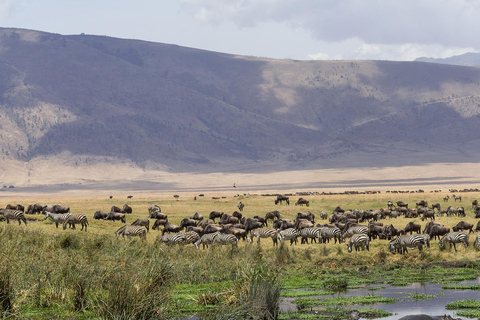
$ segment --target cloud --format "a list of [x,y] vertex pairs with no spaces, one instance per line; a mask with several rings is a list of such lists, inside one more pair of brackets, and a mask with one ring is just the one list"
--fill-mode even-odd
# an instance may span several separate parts
[[4,18],[10,15],[10,14],[16,6],[20,1],[18,0],[0,0],[0,18]]
[[[468,47],[480,48],[480,39],[476,34],[480,27],[480,2],[475,0],[349,0],[245,0],[241,1],[233,0],[179,0],[185,9],[192,13],[199,20],[216,25],[231,21],[241,28],[255,27],[263,23],[272,21],[288,25],[293,28],[301,28],[310,33],[313,38],[323,41],[336,42],[357,38],[368,44],[384,44],[388,45],[403,44],[436,45],[461,48]],[[370,50],[375,48],[364,48]]]

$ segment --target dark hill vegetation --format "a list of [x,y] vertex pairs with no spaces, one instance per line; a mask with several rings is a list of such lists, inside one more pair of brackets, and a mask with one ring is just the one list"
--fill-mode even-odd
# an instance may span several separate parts
[[73,155],[117,157],[131,160],[141,166],[152,163],[167,166],[176,171],[232,169],[241,164],[269,163],[280,167],[309,167],[421,164],[427,162],[463,162],[471,160],[477,153],[479,143],[478,116],[480,109],[480,69],[418,62],[359,61],[306,61],[272,60],[223,54],[164,44],[87,35],[63,35],[17,29],[0,29],[0,145],[3,159],[29,160],[66,151]]

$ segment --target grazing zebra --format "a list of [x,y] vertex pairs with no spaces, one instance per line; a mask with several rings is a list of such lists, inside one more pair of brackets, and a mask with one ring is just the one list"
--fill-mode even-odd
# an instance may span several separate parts
[[215,244],[218,243],[222,245],[231,244],[232,246],[232,248],[238,248],[238,240],[236,236],[231,234],[224,234],[220,233],[213,239],[213,243]]
[[426,241],[424,235],[421,235],[418,234],[414,235],[405,235],[398,237],[390,242],[389,247],[389,251],[393,253],[396,251],[400,252],[402,254],[408,253],[407,247],[411,247],[410,248],[418,247],[419,251],[422,251],[423,247],[423,245],[426,245]]
[[450,249],[453,243],[454,250],[457,251],[455,243],[463,243],[466,249],[468,246],[468,235],[466,232],[462,231],[460,232],[450,232],[445,235],[440,239],[439,244],[440,249],[446,248],[445,247],[445,245],[447,241],[450,245]]
[[266,238],[270,237],[272,240],[274,245],[277,245],[277,231],[273,228],[258,228],[253,230],[252,229],[249,240],[251,244],[253,241],[253,237],[257,237],[257,244],[260,244],[260,238]]
[[300,235],[298,231],[296,229],[292,228],[287,228],[289,229],[282,230],[278,232],[277,237],[281,244],[285,240],[290,240],[290,245],[293,245],[293,243],[297,244],[297,237],[301,236]]
[[201,243],[204,250],[206,246],[208,249],[208,245],[213,243],[215,238],[216,237],[220,234],[219,232],[216,232],[212,233],[204,234],[201,238],[192,244],[197,248],[195,249],[199,249],[199,246]]
[[308,239],[310,238],[311,243],[312,243],[318,239],[320,244],[322,242],[321,235],[321,229],[323,228],[315,227],[311,227],[307,228],[304,228],[300,230],[299,231],[299,236],[302,238],[301,243],[307,243],[308,245]]
[[356,234],[352,235],[348,244],[347,245],[347,249],[350,254],[352,251],[352,246],[355,247],[355,251],[359,251],[360,249],[369,251],[369,239],[368,235],[361,233],[363,234]]
[[474,246],[476,250],[480,250],[480,234],[477,234],[477,235],[474,242]]
[[361,233],[369,235],[368,234],[368,227],[366,226],[356,226],[348,228],[345,232],[344,231],[341,237],[342,242],[346,241],[345,240],[345,238],[350,237],[354,234],[359,234]]
[[138,226],[126,225],[118,229],[115,233],[116,237],[119,237],[120,235],[124,238],[126,237],[124,236],[130,237],[134,236],[138,236],[143,239],[141,240],[146,240],[146,228],[142,226]]
[[16,220],[20,223],[18,224],[21,225],[22,220],[26,226],[27,224],[26,219],[23,212],[18,210],[6,209],[0,209],[0,215],[3,215],[6,219],[7,223],[9,223],[10,219],[12,220]]
[[330,228],[326,227],[328,228],[321,228],[321,233],[320,235],[324,243],[328,242],[333,238],[336,244],[337,242],[340,243],[341,241],[341,231],[340,229],[335,227],[334,228]]
[[82,225],[81,232],[85,227],[85,231],[87,231],[88,221],[86,215],[82,214],[77,214],[73,215],[73,214],[66,217],[63,223],[63,229],[64,231],[67,227],[67,224],[74,229],[76,229],[75,226],[75,224],[79,223]]
[[149,231],[150,220],[147,218],[140,218],[136,220],[130,225],[134,226],[132,225],[140,226],[144,226],[146,229],[148,233]]
[[55,224],[57,229],[59,224],[63,224],[63,223],[68,216],[72,215],[72,213],[70,213],[58,214],[46,211],[45,212],[45,216],[44,220],[48,219],[46,218],[51,218]]
[[166,234],[157,238],[157,241],[169,245],[185,244],[186,242],[186,237],[184,233],[175,233],[173,234]]

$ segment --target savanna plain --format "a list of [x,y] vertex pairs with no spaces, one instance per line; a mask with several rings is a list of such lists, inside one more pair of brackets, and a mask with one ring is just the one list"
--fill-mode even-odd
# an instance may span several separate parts
[[[10,204],[56,203],[70,206],[72,214],[87,214],[89,224],[86,231],[57,228],[53,222],[42,215],[27,215],[27,224],[0,222],[0,311],[3,318],[56,319],[91,319],[240,319],[348,319],[355,312],[365,318],[377,318],[390,315],[382,310],[367,307],[375,303],[390,303],[389,299],[375,295],[373,285],[403,286],[413,282],[451,284],[480,277],[480,255],[472,245],[477,232],[471,233],[468,248],[458,245],[456,253],[453,248],[439,249],[438,240],[432,240],[430,248],[410,250],[406,255],[389,253],[389,240],[372,239],[369,251],[347,252],[346,243],[313,243],[292,245],[287,241],[275,247],[270,238],[262,239],[259,243],[240,240],[236,249],[228,245],[197,249],[192,245],[165,246],[157,241],[162,231],[150,229],[145,241],[138,238],[125,239],[115,236],[115,232],[124,223],[93,219],[94,212],[128,204],[134,211],[126,217],[128,225],[139,218],[148,218],[148,204],[157,204],[168,217],[168,221],[177,225],[197,212],[207,217],[212,210],[232,215],[241,200],[245,205],[242,215],[246,217],[263,216],[268,212],[278,210],[283,218],[294,219],[298,212],[315,214],[315,223],[329,223],[318,216],[321,211],[331,214],[337,205],[345,209],[378,209],[387,207],[387,201],[404,201],[414,208],[416,201],[425,200],[430,204],[439,202],[443,208],[449,206],[464,206],[467,217],[447,216],[434,217],[437,221],[450,228],[463,220],[477,225],[471,202],[480,197],[478,192],[461,193],[462,202],[454,202],[449,191],[435,192],[426,189],[424,193],[398,193],[315,195],[290,195],[290,205],[274,205],[274,195],[229,192],[200,194],[195,192],[172,194],[134,193],[132,198],[127,198],[128,194],[114,194],[111,200],[108,194],[56,194],[14,195],[3,192],[0,207]],[[365,287],[365,295],[359,297],[324,299],[320,298],[336,291]],[[410,221],[421,224],[423,230],[428,221],[400,216],[379,221],[402,229]],[[479,300],[457,301],[469,317],[480,318]],[[300,196],[310,201],[309,207],[293,205]],[[287,302],[296,305],[295,311],[283,310],[282,305]],[[445,195],[450,195],[449,202],[442,202]],[[462,289],[479,290],[478,286]]]

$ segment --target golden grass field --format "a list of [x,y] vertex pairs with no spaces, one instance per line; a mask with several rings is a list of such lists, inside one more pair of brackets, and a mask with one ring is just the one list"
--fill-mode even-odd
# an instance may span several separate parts
[[[332,211],[337,205],[345,209],[373,209],[386,208],[388,200],[395,201],[401,200],[408,203],[410,207],[415,207],[415,201],[426,200],[430,204],[438,202],[443,206],[464,206],[467,216],[463,218],[457,217],[437,217],[436,220],[451,228],[461,220],[477,224],[471,205],[472,201],[480,197],[478,193],[472,192],[457,194],[462,196],[462,202],[456,202],[451,198],[447,203],[443,202],[443,197],[452,193],[446,192],[428,192],[422,193],[411,193],[391,194],[383,192],[379,194],[336,195],[316,195],[302,196],[310,201],[310,207],[293,205],[300,196],[290,196],[290,205],[274,205],[274,196],[263,196],[259,194],[239,195],[227,192],[206,194],[202,197],[195,193],[179,193],[178,201],[172,194],[134,194],[133,198],[127,199],[127,194],[115,194],[112,200],[107,194],[71,195],[67,194],[6,197],[0,199],[0,206],[4,208],[7,203],[27,205],[33,203],[56,204],[64,204],[70,206],[72,213],[81,213],[86,214],[89,220],[88,231],[81,237],[88,237],[94,234],[104,235],[109,234],[114,238],[114,231],[124,224],[120,222],[93,220],[93,213],[98,210],[109,211],[113,205],[121,207],[126,203],[133,208],[133,213],[126,216],[128,224],[139,218],[148,216],[147,206],[151,203],[158,204],[171,222],[178,225],[182,219],[191,217],[196,211],[207,217],[212,210],[231,214],[238,208],[236,206],[240,200],[245,204],[243,215],[247,217],[264,216],[268,211],[279,210],[282,217],[293,220],[298,211],[304,213],[309,211],[315,214],[317,223],[327,223],[319,218],[319,211],[325,211],[330,215]],[[470,245],[468,249],[458,246],[458,254],[452,250],[439,251],[438,240],[432,241],[432,247],[426,251],[435,256],[435,260],[445,260],[449,261],[464,258],[475,260],[480,254],[473,249],[474,234],[470,235]],[[56,228],[52,221],[34,222],[29,221],[28,227],[15,225],[20,229],[36,229],[54,233],[81,233],[79,229],[75,230]],[[367,257],[374,256],[381,249],[388,250],[388,240],[377,240],[372,240],[370,252],[360,252],[351,254]],[[410,221],[422,224],[422,230],[427,221],[423,221],[419,218],[411,219],[401,217],[394,219],[385,219],[380,221],[385,224],[392,224],[396,227],[403,228]],[[320,252],[322,256],[334,257],[340,252],[347,253],[345,244],[336,244],[330,243],[326,245],[327,251]],[[313,250],[313,255],[320,254],[315,248],[321,248],[315,245],[297,244],[296,249],[304,249]],[[147,243],[153,243],[162,232],[151,230],[147,236]],[[267,249],[272,248],[272,242],[268,239],[261,239],[261,246]],[[407,259],[416,259],[419,253],[414,250],[410,250]],[[398,255],[388,255],[388,260],[394,261],[402,258]],[[43,219],[43,215],[27,215],[28,218]],[[239,248],[251,244],[247,242],[239,241]],[[151,227],[155,220],[151,220]],[[221,197],[213,200],[212,197]]]

